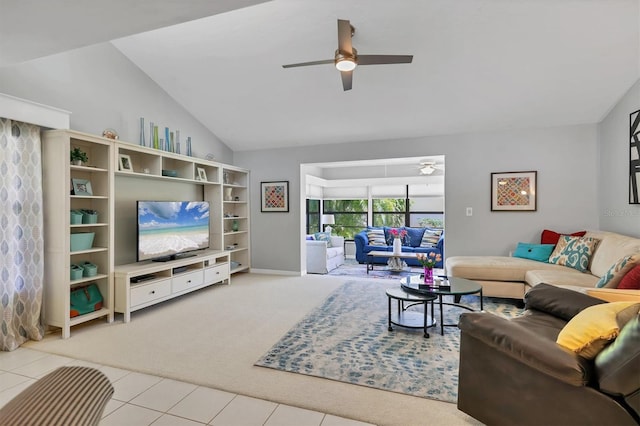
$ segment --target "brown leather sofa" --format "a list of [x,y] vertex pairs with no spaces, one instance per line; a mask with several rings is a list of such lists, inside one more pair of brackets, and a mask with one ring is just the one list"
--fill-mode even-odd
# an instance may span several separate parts
[[622,328],[618,337],[592,360],[587,360],[557,344],[556,339],[560,331],[569,320],[586,307],[605,302],[584,294],[545,284],[538,284],[525,295],[526,311],[521,317],[507,319],[483,312],[462,314],[459,323],[461,333],[458,396],[457,406],[460,410],[489,425],[640,425],[640,315],[637,315]]

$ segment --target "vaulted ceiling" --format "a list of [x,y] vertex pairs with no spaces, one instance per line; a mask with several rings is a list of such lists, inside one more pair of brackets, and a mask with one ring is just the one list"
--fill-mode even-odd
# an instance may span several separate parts
[[[233,150],[244,150],[487,131],[514,128],[541,127],[599,122],[640,76],[640,0],[280,0],[266,1],[152,0],[88,2],[84,0],[16,1],[3,1],[0,13],[0,66],[32,59],[87,45],[109,41]],[[337,19],[349,19],[356,30],[352,43],[361,54],[414,54],[412,64],[359,66],[354,71],[353,90],[343,91],[338,71],[332,64],[290,69],[281,68],[283,64],[333,58],[337,43]],[[18,26],[16,17],[28,13],[35,16],[30,27]]]

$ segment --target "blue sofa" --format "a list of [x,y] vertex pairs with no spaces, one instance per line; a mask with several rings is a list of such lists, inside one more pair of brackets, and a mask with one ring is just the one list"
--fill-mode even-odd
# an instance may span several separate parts
[[[356,249],[356,260],[361,264],[367,263],[367,253],[371,251],[392,251],[392,237],[389,232],[393,228],[385,227],[374,228],[370,227],[356,234],[354,238]],[[434,252],[441,255],[444,260],[444,230],[442,233],[435,247],[420,247],[423,235],[427,228],[399,227],[395,229],[407,229],[407,236],[403,239],[402,252],[427,253]],[[387,245],[370,245],[367,233],[371,229],[383,229]],[[415,259],[402,259],[410,266],[420,266],[420,263]],[[388,259],[382,258],[373,258],[372,263],[386,263]],[[443,268],[443,262],[441,261],[435,266],[438,268]]]

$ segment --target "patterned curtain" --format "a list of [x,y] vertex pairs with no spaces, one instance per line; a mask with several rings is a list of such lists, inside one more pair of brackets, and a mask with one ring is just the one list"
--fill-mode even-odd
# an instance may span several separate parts
[[28,339],[40,340],[43,336],[42,313],[44,260],[43,251],[42,174],[40,128],[34,125],[14,121],[0,117],[0,259],[0,341],[0,350],[7,351],[15,350]]

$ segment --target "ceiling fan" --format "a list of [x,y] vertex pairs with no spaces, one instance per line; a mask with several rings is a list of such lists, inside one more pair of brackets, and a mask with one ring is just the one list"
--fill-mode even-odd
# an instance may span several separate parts
[[433,174],[436,170],[444,170],[444,164],[439,164],[434,161],[422,161],[421,163],[420,161],[420,165],[418,168],[420,172],[420,175],[429,175]]
[[411,63],[414,55],[358,55],[356,50],[352,45],[352,38],[355,33],[355,28],[351,25],[349,20],[338,19],[338,49],[336,50],[334,59],[330,59],[284,65],[283,68],[289,68],[333,63],[340,72],[344,91],[352,90],[352,74],[357,65],[367,65],[390,64]]

